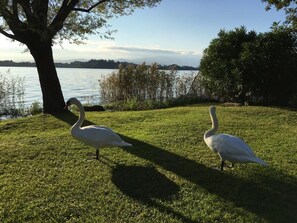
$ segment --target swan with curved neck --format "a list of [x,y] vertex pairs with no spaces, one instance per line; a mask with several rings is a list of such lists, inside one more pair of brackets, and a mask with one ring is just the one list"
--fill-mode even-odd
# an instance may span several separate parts
[[82,124],[85,118],[85,114],[84,109],[82,105],[78,99],[74,98],[70,98],[66,103],[66,107],[70,106],[71,105],[75,105],[78,107],[79,111],[79,118],[75,124],[71,127],[71,135],[78,140],[86,144],[95,148],[96,148],[96,159],[99,159],[99,148],[111,147],[132,146],[132,145],[123,141],[120,136],[119,136],[109,128],[100,126],[92,125],[81,127]]
[[235,136],[227,134],[215,134],[218,129],[218,120],[216,114],[216,108],[212,105],[209,110],[212,123],[212,128],[204,133],[204,140],[208,147],[220,156],[221,160],[221,164],[220,169],[223,170],[224,165],[225,161],[230,161],[232,164],[232,168],[234,165],[234,163],[249,163],[251,162],[260,164],[264,166],[268,166],[266,162],[256,156],[250,147],[241,139]]

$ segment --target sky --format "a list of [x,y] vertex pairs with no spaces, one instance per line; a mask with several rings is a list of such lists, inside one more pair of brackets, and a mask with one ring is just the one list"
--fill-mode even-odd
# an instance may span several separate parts
[[[257,32],[265,32],[270,31],[271,24],[275,21],[284,21],[285,17],[285,12],[272,9],[266,12],[265,5],[261,0],[162,0],[160,4],[156,7],[136,10],[132,15],[119,17],[110,21],[112,28],[118,30],[113,36],[114,40],[101,39],[97,35],[90,36],[80,45],[65,43],[53,47],[55,62],[68,62],[76,60],[83,61],[93,59],[102,59],[120,61],[129,61],[137,63],[145,62],[149,64],[156,62],[162,65],[167,65],[174,64],[197,67],[203,54],[203,50],[208,47],[211,40],[217,37],[218,32],[222,29],[229,30],[242,26],[246,27],[248,31],[253,30]],[[33,61],[31,54],[27,51],[25,46],[21,45],[17,42],[13,42],[0,34],[0,60],[12,60],[16,62],[27,61]]]

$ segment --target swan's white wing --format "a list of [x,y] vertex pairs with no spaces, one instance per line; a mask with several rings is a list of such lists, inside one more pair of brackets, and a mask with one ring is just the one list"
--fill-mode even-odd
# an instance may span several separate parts
[[[104,131],[105,133],[105,130],[107,135],[109,131],[110,134],[113,134],[117,135],[113,130],[109,128],[104,126],[91,125],[87,126],[81,127],[81,131],[82,130],[94,129],[90,131]],[[99,130],[96,130],[97,129]]]
[[91,125],[93,126],[87,126],[83,127],[80,129],[73,132],[73,136],[78,139],[85,143],[94,147],[107,147],[118,146],[122,146],[129,145],[123,141],[120,136],[119,136],[114,132],[110,129],[105,127],[97,126]]
[[221,134],[217,135],[211,136],[211,144],[214,148],[220,155],[223,159],[235,162],[242,162],[247,161],[245,162],[251,161],[256,157],[254,153],[248,145],[241,139],[237,137],[231,135],[225,134]]

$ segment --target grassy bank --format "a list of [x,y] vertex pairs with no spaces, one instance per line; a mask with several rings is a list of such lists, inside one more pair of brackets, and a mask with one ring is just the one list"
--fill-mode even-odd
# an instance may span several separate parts
[[219,166],[219,158],[203,143],[203,133],[211,126],[207,105],[199,105],[158,110],[133,112],[86,112],[87,123],[93,123],[107,126],[120,133],[125,140],[135,146],[128,148],[102,148],[100,161],[90,159],[89,153],[94,153],[94,149],[84,145],[72,138],[69,131],[70,127],[77,119],[77,114],[69,114],[61,116],[42,115],[0,122],[0,222],[297,222],[297,152],[297,112],[277,108],[255,107],[217,107],[217,113],[220,123],[219,132],[234,134],[243,138],[253,149],[255,153],[269,164],[268,168],[253,164],[237,164],[235,168],[220,172],[212,167]]

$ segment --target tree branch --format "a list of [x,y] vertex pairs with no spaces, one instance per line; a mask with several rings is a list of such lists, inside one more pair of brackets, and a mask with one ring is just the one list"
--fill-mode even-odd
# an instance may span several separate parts
[[92,9],[103,3],[110,1],[111,0],[100,0],[100,1],[93,5],[88,9],[80,8],[74,8],[73,11],[78,11],[85,12],[89,13]]
[[68,0],[63,0],[63,2],[61,6],[61,8],[65,8],[67,6],[68,2]]
[[[20,23],[19,19],[6,8],[6,5],[5,5],[0,2],[0,13],[4,20],[6,21],[8,25],[11,29],[15,27]],[[1,34],[5,35],[4,33]],[[3,29],[2,31],[4,32]]]
[[5,3],[5,4],[0,1],[0,12],[2,17],[6,20],[8,18],[12,17],[12,13],[11,15],[10,11],[7,10],[6,5],[8,3]]
[[79,2],[79,0],[72,0],[69,2],[68,0],[64,0],[57,14],[51,23],[49,27],[50,32],[51,32],[50,34],[52,37],[59,31],[63,28],[63,24],[66,19],[73,9]]
[[36,20],[31,10],[30,6],[30,2],[27,0],[19,0],[17,1],[23,9],[27,19],[28,23],[30,23],[36,21]]
[[17,3],[17,2],[18,1],[14,0],[12,2],[13,14],[17,19],[18,17]]
[[0,29],[0,33],[9,38],[14,40],[18,40],[19,39],[15,37],[17,36],[8,33],[6,32],[2,29]]

